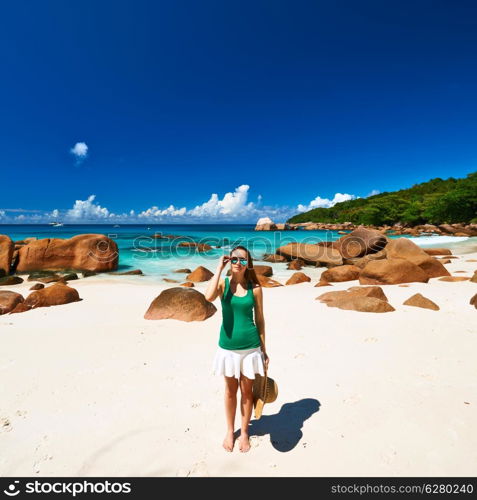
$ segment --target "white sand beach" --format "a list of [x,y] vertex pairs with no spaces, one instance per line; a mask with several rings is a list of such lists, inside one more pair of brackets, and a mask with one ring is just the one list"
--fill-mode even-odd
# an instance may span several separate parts
[[[477,310],[468,303],[477,290],[477,284],[469,282],[443,282],[436,278],[407,286],[389,285],[382,287],[396,311],[382,314],[339,310],[314,300],[321,293],[357,286],[357,281],[334,284],[330,287],[313,287],[323,269],[301,269],[313,278],[310,283],[263,289],[268,353],[270,357],[269,374],[278,382],[279,394],[275,403],[266,405],[262,419],[251,422],[251,452],[225,452],[221,445],[225,432],[222,379],[210,373],[221,322],[220,300],[214,301],[218,311],[206,321],[188,323],[176,320],[149,321],[142,318],[151,301],[169,284],[163,286],[140,280],[141,276],[101,278],[94,277],[68,282],[78,290],[83,301],[0,317],[0,476],[473,476],[477,468]],[[445,267],[455,276],[471,276],[477,267],[477,251],[462,254]],[[418,291],[441,306],[439,311],[406,306],[402,302]],[[7,287],[26,296],[32,282]],[[204,292],[208,284],[199,282],[195,289]]]

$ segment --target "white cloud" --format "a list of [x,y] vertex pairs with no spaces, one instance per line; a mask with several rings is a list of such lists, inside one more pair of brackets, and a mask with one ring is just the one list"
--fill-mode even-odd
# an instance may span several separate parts
[[[96,195],[92,194],[85,200],[76,200],[71,209],[65,210],[55,209],[51,211],[29,210],[27,215],[18,220],[24,222],[33,222],[57,220],[64,222],[120,222],[124,223],[151,222],[183,223],[214,222],[218,223],[229,222],[238,222],[255,224],[260,217],[268,217],[276,223],[284,222],[289,218],[297,213],[321,206],[328,207],[345,200],[354,199],[355,195],[336,193],[332,201],[318,196],[307,205],[292,206],[288,205],[262,205],[262,195],[258,195],[256,203],[248,201],[250,186],[244,184],[236,187],[234,191],[224,193],[221,198],[217,193],[212,193],[208,200],[189,209],[171,204],[165,208],[155,205],[143,211],[128,210],[124,213],[117,214],[102,206],[96,200]],[[42,215],[31,215],[37,211]]]
[[166,216],[180,216],[185,214],[186,208],[184,207],[180,209],[176,209],[172,204],[169,207],[163,210],[159,209],[156,205],[146,210],[139,213],[138,216],[140,218],[152,218]]
[[354,199],[356,199],[356,196],[344,193],[336,193],[332,200],[318,196],[307,205],[299,204],[296,209],[297,211],[302,212],[308,211],[317,208],[328,208],[333,206],[337,203]]
[[1,210],[0,211],[0,218],[6,217],[5,216],[5,211]]
[[253,202],[247,203],[249,185],[241,185],[235,189],[234,193],[229,192],[225,194],[222,200],[219,199],[217,194],[213,193],[208,201],[188,211],[187,214],[193,217],[209,217],[226,216],[230,217],[245,216],[255,211],[255,206]]
[[253,217],[258,213],[256,206],[252,201],[247,203],[248,193],[250,186],[244,184],[236,188],[234,192],[226,192],[221,200],[217,193],[212,193],[207,201],[188,210],[186,207],[178,208],[171,204],[168,208],[162,209],[154,206],[137,214],[139,218],[166,219],[176,218],[182,221],[192,220],[195,221],[214,221],[218,222],[227,220],[230,221],[242,220]]
[[7,212],[23,213],[21,212],[30,213],[41,213],[44,211],[36,209],[31,209],[13,208],[6,208],[0,210]]
[[76,200],[72,209],[68,210],[66,214],[67,218],[75,220],[89,219],[102,219],[107,218],[111,215],[108,209],[100,206],[99,204],[94,203],[95,196],[94,194],[89,196],[87,200]]
[[88,153],[88,147],[86,143],[82,142],[77,142],[70,150],[71,153],[76,157],[77,161],[81,161],[85,159],[87,157]]

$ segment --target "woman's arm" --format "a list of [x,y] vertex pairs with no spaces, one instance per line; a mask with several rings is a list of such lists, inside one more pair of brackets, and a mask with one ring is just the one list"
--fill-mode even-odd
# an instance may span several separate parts
[[266,363],[268,366],[268,356],[266,351],[265,336],[265,324],[263,306],[263,295],[262,288],[263,287],[259,286],[254,289],[255,305],[255,323],[257,327],[259,333],[261,345],[261,349],[265,356]]
[[228,260],[228,256],[223,256],[219,257],[219,262],[216,269],[215,273],[209,281],[205,294],[206,300],[210,302],[214,301],[222,292],[223,281],[221,278],[221,273],[225,265]]
[[207,289],[205,293],[205,297],[207,301],[212,302],[219,296],[221,296],[222,292],[222,285],[223,281],[220,277],[220,273],[216,272],[213,277],[209,281]]

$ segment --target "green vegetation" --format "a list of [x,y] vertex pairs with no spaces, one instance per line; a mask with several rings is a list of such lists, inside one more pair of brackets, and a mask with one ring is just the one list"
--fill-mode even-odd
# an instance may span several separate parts
[[415,185],[410,188],[392,192],[385,192],[365,198],[360,198],[339,203],[329,208],[318,208],[298,214],[290,218],[287,222],[292,223],[308,222],[339,223],[348,221],[355,224],[374,225],[391,225],[397,223],[407,224],[411,226],[428,223],[432,224],[455,223],[477,223],[477,171],[460,179],[450,178],[446,180],[439,178],[432,179],[427,182]]

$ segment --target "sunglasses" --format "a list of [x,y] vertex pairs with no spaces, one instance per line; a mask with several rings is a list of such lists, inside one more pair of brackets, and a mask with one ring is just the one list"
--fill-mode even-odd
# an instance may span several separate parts
[[230,258],[230,260],[231,264],[237,264],[239,261],[242,266],[246,266],[248,262],[247,259],[235,257]]

